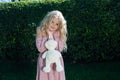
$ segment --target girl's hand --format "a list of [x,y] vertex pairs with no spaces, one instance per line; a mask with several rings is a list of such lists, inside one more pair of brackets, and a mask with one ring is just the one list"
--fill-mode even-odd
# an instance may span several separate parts
[[53,40],[53,32],[51,32],[51,31],[47,29],[47,32],[49,36],[49,38],[52,38]]

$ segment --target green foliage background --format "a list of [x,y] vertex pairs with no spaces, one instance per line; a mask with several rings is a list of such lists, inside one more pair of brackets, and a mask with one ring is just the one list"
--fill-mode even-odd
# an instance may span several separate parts
[[32,60],[37,58],[38,54],[38,52],[35,46],[35,41],[36,27],[40,25],[39,24],[41,20],[45,15],[48,11],[55,10],[60,10],[63,14],[64,15],[68,25],[68,39],[67,43],[68,45],[68,49],[67,53],[63,51],[63,58],[68,59],[72,62],[86,62],[103,61],[120,60],[120,22],[120,1],[118,0],[70,0],[72,1],[67,1],[59,3],[49,2],[44,3],[36,2],[33,3],[29,2],[22,2],[4,3],[0,3],[0,59],[6,59],[18,61],[25,60]]

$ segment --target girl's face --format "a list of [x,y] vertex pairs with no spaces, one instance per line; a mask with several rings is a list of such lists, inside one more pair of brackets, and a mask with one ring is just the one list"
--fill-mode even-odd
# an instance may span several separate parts
[[52,32],[56,31],[59,27],[59,22],[57,18],[53,18],[50,22],[49,27],[48,25],[48,30]]

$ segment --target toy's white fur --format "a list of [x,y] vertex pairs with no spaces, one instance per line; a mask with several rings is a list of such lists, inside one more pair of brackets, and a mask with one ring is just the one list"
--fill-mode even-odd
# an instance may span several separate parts
[[44,61],[46,61],[45,65],[46,64],[44,68],[43,69],[44,72],[50,72],[51,68],[50,67],[51,63],[55,63],[56,65],[56,71],[60,72],[61,70],[62,72],[63,68],[61,65],[60,61],[61,53],[58,51],[54,49],[57,47],[57,42],[54,40],[49,40],[45,43],[45,47],[49,50],[45,52],[44,52],[42,56],[42,58],[43,58],[47,59]]

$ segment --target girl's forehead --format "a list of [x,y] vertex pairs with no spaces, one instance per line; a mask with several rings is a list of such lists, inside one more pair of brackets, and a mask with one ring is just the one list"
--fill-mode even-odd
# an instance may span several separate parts
[[53,18],[50,20],[55,21],[57,21],[58,23],[59,19],[57,18]]

